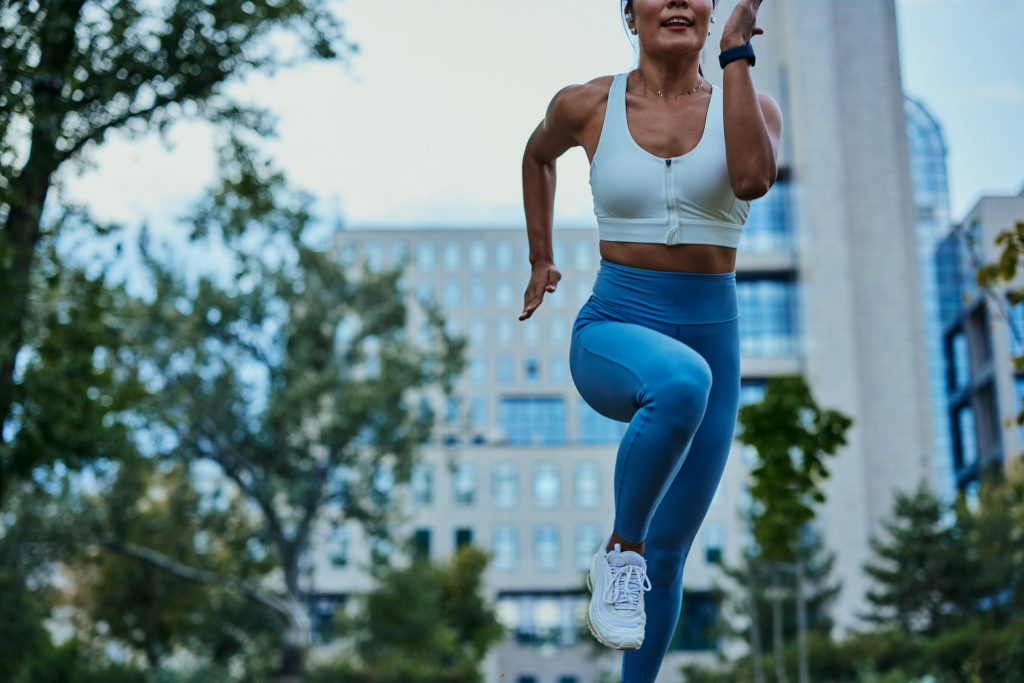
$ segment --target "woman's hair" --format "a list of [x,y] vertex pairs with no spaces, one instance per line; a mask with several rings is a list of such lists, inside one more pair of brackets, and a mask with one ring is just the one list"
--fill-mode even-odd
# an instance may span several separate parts
[[[623,22],[624,27],[627,33],[627,38],[629,38],[631,43],[633,43],[632,39],[629,37],[630,33],[628,25],[625,20],[625,11],[628,7],[634,15],[636,14],[632,12],[632,4],[633,0],[621,0],[620,16]],[[703,79],[703,71],[701,65],[704,58],[704,53],[702,49],[698,66],[698,72]],[[633,45],[636,52],[637,60],[639,56],[638,45],[638,40],[637,43]],[[712,0],[713,9],[712,14],[717,6],[718,0]]]

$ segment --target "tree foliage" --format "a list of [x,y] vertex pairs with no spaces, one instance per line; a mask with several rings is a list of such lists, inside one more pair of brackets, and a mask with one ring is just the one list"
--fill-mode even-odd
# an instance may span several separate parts
[[[160,3],[140,3],[133,0],[0,0],[0,302],[0,442],[7,444],[13,431],[42,427],[21,397],[25,380],[16,370],[26,339],[28,321],[35,317],[32,280],[45,238],[44,206],[61,170],[82,159],[83,151],[102,143],[109,132],[118,131],[136,136],[155,130],[164,135],[172,123],[192,115],[229,130],[251,130],[262,136],[274,134],[268,113],[256,107],[239,103],[225,93],[228,83],[254,72],[270,73],[308,58],[342,59],[359,48],[344,39],[341,21],[326,9],[327,0],[170,0]],[[24,476],[34,463],[46,464],[49,451],[0,449],[0,507],[13,478]],[[69,437],[68,451],[78,450],[80,430],[43,434],[49,445],[60,445],[57,439]],[[285,56],[270,38],[279,32],[294,36],[300,49]],[[58,405],[81,399],[79,394],[55,397]],[[50,390],[66,388],[58,382]]]
[[763,400],[740,407],[738,440],[757,449],[757,462],[751,472],[751,496],[755,504],[752,519],[752,532],[765,561],[791,562],[797,556],[800,529],[815,516],[814,505],[825,501],[820,484],[829,474],[823,458],[847,443],[845,435],[852,422],[849,417],[833,409],[822,409],[816,403],[805,380],[800,375],[774,376],[767,381]]
[[354,645],[354,654],[311,674],[311,682],[345,680],[354,683],[484,683],[480,665],[493,645],[503,638],[505,630],[482,592],[482,575],[489,558],[488,554],[471,545],[461,546],[446,564],[438,565],[418,555],[404,568],[380,565],[374,572],[379,585],[370,593],[356,598],[359,604],[351,615],[339,612],[336,619],[339,631]]

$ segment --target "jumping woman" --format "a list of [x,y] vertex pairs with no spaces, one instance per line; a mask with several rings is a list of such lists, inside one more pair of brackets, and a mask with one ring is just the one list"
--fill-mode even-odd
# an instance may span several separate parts
[[740,390],[739,324],[735,266],[736,248],[752,201],[766,194],[776,178],[782,114],[774,99],[755,90],[751,70],[756,60],[749,40],[764,31],[755,24],[761,0],[739,0],[724,26],[720,46],[722,86],[705,80],[700,61],[718,0],[621,0],[620,12],[639,43],[637,69],[558,90],[526,146],[523,163],[524,200],[532,271],[519,320],[529,319],[548,293],[555,292],[561,275],[552,259],[552,222],[556,159],[577,144],[587,152],[601,259],[591,295],[578,312],[570,334],[570,372],[581,398],[605,417],[629,423],[617,451],[614,474],[614,523],[590,564],[588,625],[595,638],[610,648],[623,650],[622,683],[654,683],[680,615],[683,565],[721,479],[734,434]]

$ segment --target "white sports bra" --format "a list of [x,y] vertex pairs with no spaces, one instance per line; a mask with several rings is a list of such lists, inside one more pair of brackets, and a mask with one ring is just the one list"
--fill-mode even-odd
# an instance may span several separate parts
[[590,181],[600,240],[674,244],[693,243],[737,247],[751,201],[738,199],[733,192],[727,170],[720,86],[713,86],[703,135],[695,148],[686,154],[666,159],[654,155],[639,146],[629,131],[626,113],[626,78],[628,73],[615,74],[610,88],[605,116],[597,148],[590,166]]

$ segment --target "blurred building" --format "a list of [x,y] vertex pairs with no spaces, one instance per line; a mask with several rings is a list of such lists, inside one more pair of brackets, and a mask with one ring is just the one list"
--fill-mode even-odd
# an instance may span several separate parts
[[[986,196],[981,198],[960,222],[937,245],[934,257],[938,275],[941,340],[945,362],[945,392],[952,447],[951,462],[955,486],[973,500],[977,498],[980,471],[987,466],[1006,467],[1024,452],[1024,429],[1016,424],[1016,415],[1021,409],[1024,396],[1024,371],[1015,370],[1013,357],[1024,353],[1024,309],[1021,304],[1011,305],[1001,285],[989,295],[976,283],[976,272],[980,265],[998,260],[1003,248],[995,242],[997,235],[1024,220],[1024,190],[1024,186],[1016,196]],[[1024,288],[1024,277],[1019,276],[1010,284],[1013,289]]]
[[[922,480],[934,487],[936,450],[932,411],[921,251],[908,144],[908,118],[901,86],[894,0],[831,4],[776,0],[759,10],[755,85],[779,101],[786,119],[779,177],[769,194],[754,202],[740,245],[737,265],[742,341],[742,401],[759,400],[765,379],[780,373],[802,372],[820,405],[843,411],[854,419],[848,443],[830,463],[825,502],[815,523],[836,558],[834,573],[844,589],[831,611],[840,633],[856,625],[869,582],[861,567],[870,558],[869,535],[879,534],[896,490],[911,490]],[[613,520],[612,480],[617,443],[626,426],[600,417],[580,399],[567,370],[569,335],[575,315],[589,295],[599,258],[595,226],[565,227],[556,221],[553,253],[564,279],[530,320],[518,321],[529,273],[525,229],[345,229],[338,232],[339,253],[353,264],[364,258],[377,268],[407,256],[406,288],[411,297],[433,297],[444,307],[451,329],[469,336],[468,369],[458,386],[459,398],[437,408],[447,422],[405,493],[412,515],[408,531],[434,559],[446,558],[461,543],[475,543],[495,554],[486,582],[510,635],[487,662],[487,683],[591,683],[602,670],[618,672],[620,653],[597,646],[580,621],[590,597],[585,585],[586,566]],[[683,615],[658,681],[678,680],[677,665],[693,657],[711,661],[719,644],[706,633],[721,611],[709,593],[713,582],[726,583],[716,563],[723,558],[735,563],[750,537],[739,516],[749,499],[747,484],[754,455],[736,442],[719,489],[685,565]],[[357,566],[365,560],[365,545],[356,528],[325,537],[316,565],[315,614],[325,615],[350,592],[369,587]],[[720,88],[723,75],[711,57],[704,72]],[[424,321],[414,316],[412,330],[421,330]]]
[[953,455],[946,387],[945,362],[935,261],[934,256],[937,244],[950,231],[951,223],[946,157],[948,152],[940,124],[921,101],[905,95],[904,101],[907,121],[907,134],[913,189],[918,264],[920,270],[925,331],[925,346],[929,367],[931,416],[935,443],[936,493],[944,500],[949,501],[954,497],[956,489],[953,470]]

